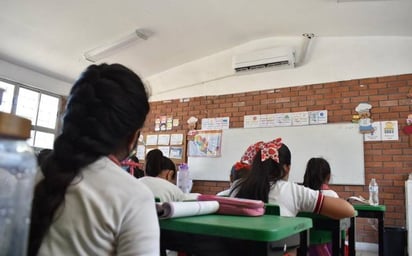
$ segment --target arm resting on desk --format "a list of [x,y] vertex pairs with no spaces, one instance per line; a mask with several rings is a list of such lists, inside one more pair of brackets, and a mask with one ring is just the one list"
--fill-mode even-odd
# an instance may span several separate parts
[[345,200],[340,198],[335,198],[327,196],[325,196],[324,199],[320,213],[321,214],[334,219],[342,219],[347,217],[351,217],[355,215],[355,211],[352,205]]

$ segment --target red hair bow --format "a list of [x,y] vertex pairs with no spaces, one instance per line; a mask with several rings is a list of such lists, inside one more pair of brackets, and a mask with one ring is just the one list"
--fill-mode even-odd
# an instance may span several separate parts
[[271,159],[278,163],[279,163],[279,157],[278,150],[282,145],[282,143],[281,138],[278,138],[274,140],[260,145],[261,155],[261,160],[262,162],[268,159]]
[[246,169],[248,170],[250,169],[250,165],[246,163],[240,162],[236,162],[234,167],[235,171],[238,171],[242,169]]

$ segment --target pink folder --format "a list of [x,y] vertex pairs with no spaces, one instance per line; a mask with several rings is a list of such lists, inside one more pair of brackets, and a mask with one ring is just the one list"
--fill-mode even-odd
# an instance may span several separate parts
[[230,215],[258,216],[263,215],[265,211],[264,206],[264,202],[259,200],[243,199],[238,198],[222,197],[214,195],[198,195],[198,201],[219,201],[219,208],[217,213],[221,214]]

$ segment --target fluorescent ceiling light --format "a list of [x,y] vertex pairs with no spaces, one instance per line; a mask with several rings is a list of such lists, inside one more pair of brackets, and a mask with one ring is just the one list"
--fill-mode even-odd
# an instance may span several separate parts
[[105,45],[98,47],[84,53],[84,55],[85,59],[91,62],[95,62],[102,59],[110,56],[116,53],[120,50],[129,47],[133,43],[142,40],[147,40],[148,36],[145,34],[140,30],[136,29],[134,32],[122,38]]

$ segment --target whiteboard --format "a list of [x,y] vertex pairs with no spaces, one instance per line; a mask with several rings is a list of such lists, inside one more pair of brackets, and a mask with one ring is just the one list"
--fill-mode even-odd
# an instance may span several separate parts
[[364,168],[364,158],[363,135],[359,133],[358,124],[346,123],[333,124],[302,126],[261,128],[238,128],[222,130],[221,157],[210,158],[206,157],[188,157],[188,163],[192,178],[198,180],[228,181],[231,167],[235,162],[239,161],[242,155],[248,146],[258,141],[268,141],[281,136],[283,141],[289,148],[292,155],[291,168],[289,180],[295,182],[303,182],[303,178],[307,161],[313,157],[323,157],[328,161],[331,167],[332,175],[330,183],[335,184],[365,185]]

